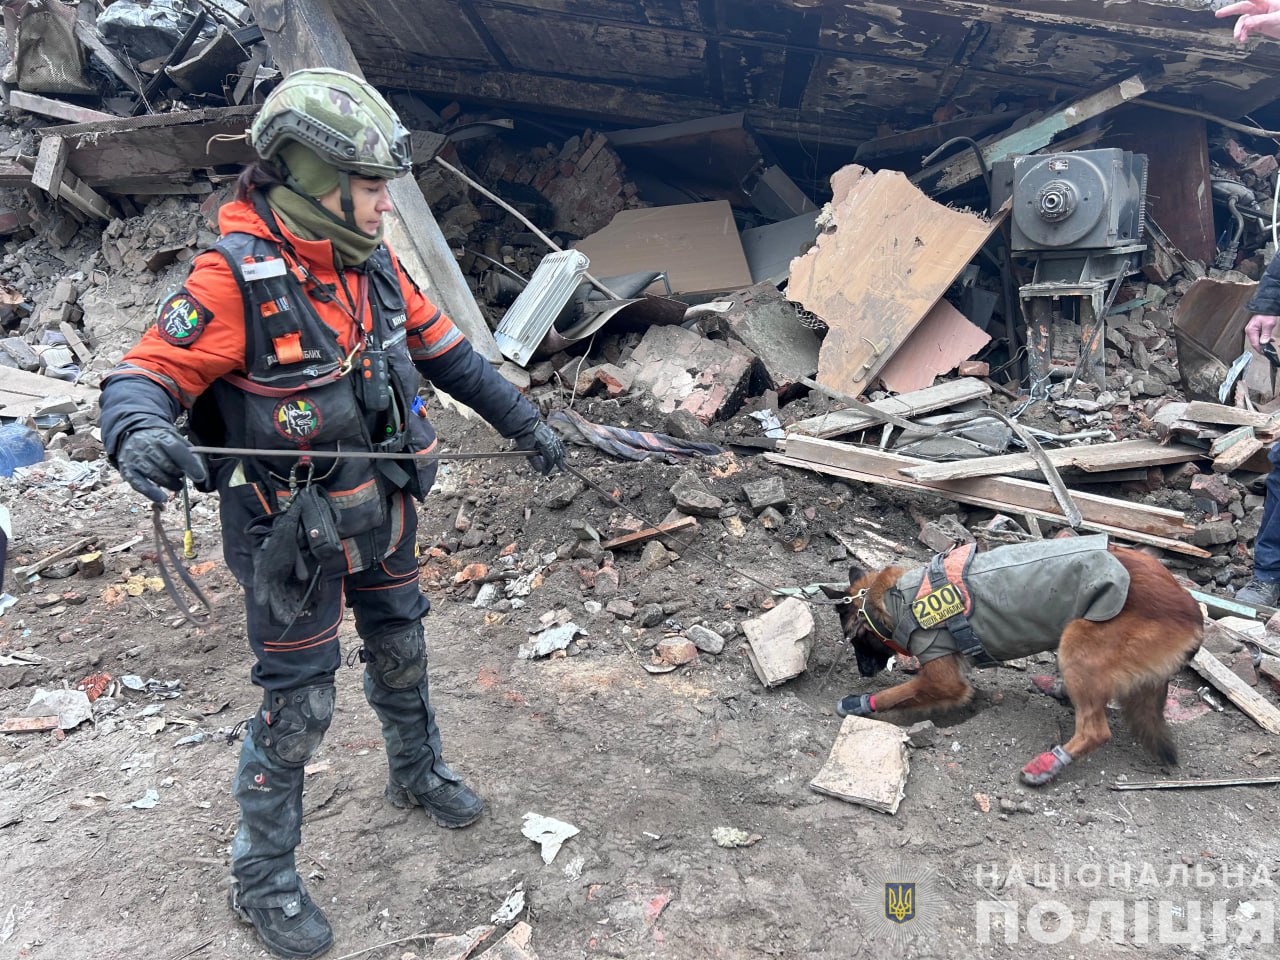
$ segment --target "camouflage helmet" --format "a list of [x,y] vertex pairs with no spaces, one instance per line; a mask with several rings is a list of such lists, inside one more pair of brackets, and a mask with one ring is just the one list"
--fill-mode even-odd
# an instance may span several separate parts
[[410,135],[386,100],[364,80],[344,71],[317,68],[295,71],[268,95],[249,132],[249,142],[263,159],[272,160],[287,142],[301,143],[340,170],[356,176],[384,179],[395,178],[410,171],[412,151]]

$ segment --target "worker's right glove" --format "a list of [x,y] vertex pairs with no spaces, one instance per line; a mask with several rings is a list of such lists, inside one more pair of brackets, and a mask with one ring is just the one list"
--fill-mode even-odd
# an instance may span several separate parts
[[116,458],[121,475],[136,490],[154,502],[162,504],[168,499],[162,488],[175,491],[180,490],[185,476],[201,483],[207,479],[206,469],[200,457],[192,451],[188,442],[172,425],[140,428],[127,434],[120,446]]
[[552,428],[544,421],[539,420],[532,429],[515,438],[517,448],[526,451],[536,451],[536,455],[530,458],[531,465],[546,476],[555,470],[563,467],[567,453],[564,443]]

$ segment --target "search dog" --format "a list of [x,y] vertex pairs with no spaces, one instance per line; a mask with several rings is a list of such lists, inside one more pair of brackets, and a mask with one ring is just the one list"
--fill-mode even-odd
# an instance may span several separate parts
[[[1024,633],[1033,649],[1057,651],[1061,680],[1050,695],[1068,697],[1075,708],[1075,731],[1069,742],[1038,755],[1022,767],[1022,781],[1037,787],[1053,781],[1066,765],[1102,747],[1112,737],[1105,710],[1112,699],[1118,699],[1136,739],[1163,764],[1176,765],[1178,754],[1163,714],[1169,680],[1199,648],[1203,633],[1202,616],[1194,599],[1156,559],[1136,550],[1103,546],[1128,573],[1129,588],[1118,613],[1106,620],[1075,618],[1048,624],[1033,600],[1015,613],[990,609],[986,615],[1001,618],[1004,632]],[[874,572],[851,567],[849,588],[824,586],[827,597],[845,601],[838,609],[843,633],[854,648],[860,673],[869,678],[886,668],[889,658],[923,654],[919,673],[910,680],[877,693],[846,696],[836,709],[841,716],[878,714],[895,709],[939,709],[967,704],[974,692],[966,675],[972,659],[959,651],[939,654],[937,646],[925,649],[948,630],[923,630],[898,582],[914,583],[905,567],[890,566]],[[1072,590],[1111,589],[1125,575],[1113,566],[1109,584],[1104,575],[1087,584],[1055,581],[1053,588],[1069,595]],[[929,575],[925,573],[919,596],[929,589]],[[978,556],[987,556],[1018,547],[1001,547]]]

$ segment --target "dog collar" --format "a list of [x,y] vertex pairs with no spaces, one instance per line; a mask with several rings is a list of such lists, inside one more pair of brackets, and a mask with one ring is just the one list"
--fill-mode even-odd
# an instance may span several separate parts
[[853,597],[853,602],[857,604],[857,613],[883,643],[896,654],[903,657],[908,657],[912,656],[909,651],[905,650],[883,631],[868,611],[866,606],[867,598],[867,590],[863,589]]

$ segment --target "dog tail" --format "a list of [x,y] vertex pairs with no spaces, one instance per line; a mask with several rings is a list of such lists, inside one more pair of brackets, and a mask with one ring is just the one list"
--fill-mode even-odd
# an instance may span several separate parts
[[1168,680],[1149,678],[1131,688],[1120,696],[1121,705],[1126,719],[1136,738],[1142,746],[1165,765],[1176,765],[1178,761],[1177,750],[1164,715],[1164,707],[1167,697]]

